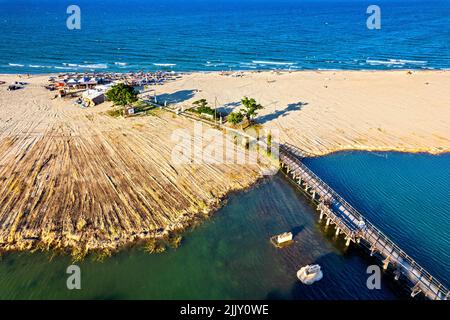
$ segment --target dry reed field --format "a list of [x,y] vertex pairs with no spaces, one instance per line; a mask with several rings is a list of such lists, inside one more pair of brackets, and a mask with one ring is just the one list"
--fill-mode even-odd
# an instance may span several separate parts
[[[172,164],[172,151],[176,143],[171,138],[173,131],[180,128],[192,130],[193,122],[161,111],[151,116],[135,118],[114,118],[106,114],[109,106],[104,105],[82,110],[72,104],[70,100],[54,99],[43,87],[47,78],[36,76],[26,80],[30,83],[22,90],[7,92],[5,86],[0,86],[0,250],[54,249],[71,250],[74,255],[81,256],[92,250],[111,252],[127,244],[143,239],[165,236],[172,230],[182,230],[194,220],[208,214],[219,205],[221,199],[232,191],[250,187],[260,176],[260,165],[216,164]],[[1,76],[1,80],[11,82],[18,78],[13,76]]]

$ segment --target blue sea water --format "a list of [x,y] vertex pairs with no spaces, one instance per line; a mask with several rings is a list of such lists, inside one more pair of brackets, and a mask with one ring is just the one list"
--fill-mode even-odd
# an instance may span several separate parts
[[[366,26],[367,6],[374,3],[364,0],[222,0],[161,0],[157,1],[131,0],[69,0],[52,1],[46,0],[0,0],[0,73],[46,73],[63,71],[104,70],[114,71],[145,70],[210,71],[219,70],[290,69],[294,70],[311,69],[450,69],[450,1],[442,0],[419,1],[415,0],[379,0],[375,3],[381,7],[381,30],[369,30]],[[81,10],[81,30],[69,30],[66,26],[67,6],[77,4]]]

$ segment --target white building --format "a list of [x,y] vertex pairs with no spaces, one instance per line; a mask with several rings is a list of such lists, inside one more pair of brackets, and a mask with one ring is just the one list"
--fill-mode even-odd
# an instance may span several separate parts
[[104,92],[103,92],[96,90],[88,90],[84,92],[83,92],[82,96],[84,101],[90,106],[94,106],[104,102],[105,101],[105,97]]

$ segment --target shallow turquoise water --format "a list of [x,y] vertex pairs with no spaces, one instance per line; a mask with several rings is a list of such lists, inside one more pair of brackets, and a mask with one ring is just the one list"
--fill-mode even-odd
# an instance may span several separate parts
[[[68,257],[54,257],[50,262],[48,254],[9,254],[4,256],[0,264],[0,299],[26,298],[147,299],[400,299],[409,297],[390,276],[383,276],[382,290],[368,290],[366,286],[366,268],[375,262],[355,246],[345,248],[343,239],[334,237],[334,228],[326,229],[324,225],[318,223],[318,217],[312,206],[298,190],[280,174],[264,181],[250,191],[231,196],[227,204],[210,219],[197,228],[186,233],[181,247],[159,255],[147,255],[140,247],[124,251],[101,263],[87,259],[80,265],[82,272],[82,291],[67,291],[65,270],[71,263]],[[448,220],[449,189],[448,166],[450,155],[442,156],[412,155],[391,153],[378,155],[351,152],[333,155],[308,161],[311,167],[348,199],[409,253],[439,278],[448,280]],[[324,271],[324,278],[312,286],[301,285],[294,274],[300,267],[310,263],[319,263]],[[282,250],[275,249],[269,242],[270,236],[288,230],[294,231],[296,244]]]

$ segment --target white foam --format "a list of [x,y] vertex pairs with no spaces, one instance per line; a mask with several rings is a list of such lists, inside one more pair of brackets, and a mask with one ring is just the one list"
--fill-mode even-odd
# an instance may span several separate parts
[[392,65],[392,62],[388,61],[379,60],[375,60],[367,59],[366,62],[367,64],[372,65]]
[[75,66],[76,67],[64,66],[53,66],[52,68],[60,70],[78,70],[79,68]]
[[24,65],[22,64],[12,63],[7,64],[12,67],[24,67]]
[[34,65],[30,64],[29,67],[32,68],[52,68],[50,66],[36,65]]
[[162,67],[172,67],[176,66],[176,64],[164,63],[155,63],[152,65]]
[[282,62],[268,61],[264,61],[254,60],[256,61],[252,61],[252,63],[260,65],[289,65],[291,66],[296,64],[297,63],[289,62]]
[[376,66],[377,65],[397,66],[412,65],[423,65],[427,64],[427,61],[409,60],[401,59],[397,59],[377,60],[367,59],[366,62],[367,64]]
[[229,66],[225,63],[216,63],[206,62],[208,63],[204,64],[204,66],[209,67],[220,67]]
[[107,64],[86,64],[84,65],[78,65],[79,68],[96,69],[106,69],[108,68]]
[[127,66],[128,64],[129,63],[121,62],[115,62],[114,64],[118,66]]
[[428,63],[427,61],[411,60],[395,59],[389,59],[390,61],[399,62],[397,63],[414,64],[423,65]]

